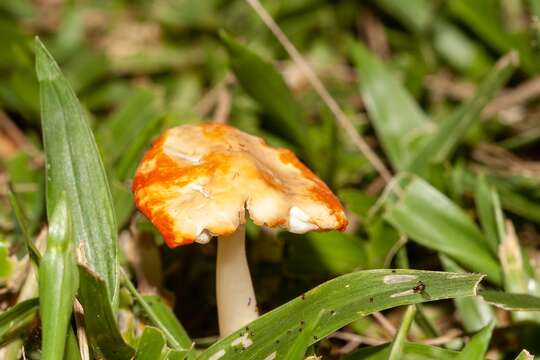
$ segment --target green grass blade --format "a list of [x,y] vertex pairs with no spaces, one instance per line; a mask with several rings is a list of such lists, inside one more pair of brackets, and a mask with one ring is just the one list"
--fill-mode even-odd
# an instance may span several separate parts
[[397,81],[386,67],[371,53],[362,44],[350,41],[351,55],[360,78],[360,90],[368,111],[369,117],[388,157],[396,170],[406,169],[411,159],[413,145],[427,128],[430,123],[416,102],[402,85]]
[[311,145],[307,136],[301,106],[295,101],[294,97],[280,73],[273,66],[247,47],[237,41],[225,32],[221,32],[220,36],[229,54],[231,68],[244,91],[256,101],[266,113],[270,115],[275,124],[269,124],[286,139],[295,144],[300,145],[309,153]]
[[[420,344],[418,343],[410,343],[406,342],[404,345],[404,349],[403,360],[424,360],[455,359],[459,354],[458,352],[438,347]],[[365,347],[343,358],[343,360],[386,360],[390,348],[390,344],[373,347]]]
[[28,228],[27,221],[24,211],[15,193],[10,187],[9,195],[9,199],[15,218],[23,236],[28,253],[30,257],[35,264],[39,264],[41,257],[39,251],[34,244]]
[[475,203],[480,222],[485,235],[486,241],[487,239],[493,254],[497,254],[499,245],[501,240],[499,234],[496,216],[496,203],[493,197],[498,196],[495,189],[488,184],[485,175],[478,175],[476,179],[476,183],[474,195]]
[[142,308],[154,326],[161,330],[171,347],[176,350],[192,350],[193,344],[187,333],[181,324],[179,323],[174,314],[162,301],[158,296],[147,296],[143,297],[135,288],[127,276],[125,272],[121,269],[123,276],[124,284]]
[[[488,325],[491,322],[495,320],[495,315],[493,309],[483,298],[478,296],[474,297],[467,297],[452,299],[462,320],[464,329],[470,333],[476,332]],[[464,272],[464,270],[447,256],[440,255],[440,259],[444,270],[452,272]]]
[[408,28],[416,32],[422,32],[426,30],[430,27],[434,17],[434,5],[428,0],[412,0],[405,2],[398,0],[376,0],[375,3],[384,10],[393,16],[401,22]]
[[13,329],[18,327],[22,324],[26,323],[30,317],[32,317],[38,310],[39,302],[39,298],[33,298],[21,302],[6,310],[0,313],[0,344],[4,343],[5,335]]
[[49,220],[49,230],[46,250],[39,266],[39,286],[40,312],[42,327],[42,359],[47,360],[64,359],[66,339],[75,297],[78,287],[78,274],[75,257],[73,242],[74,241],[71,226],[71,218],[64,198],[58,202]]
[[514,294],[500,291],[482,290],[478,293],[484,300],[490,304],[509,311],[540,311],[540,297],[526,294]]
[[409,331],[415,316],[416,311],[416,307],[413,305],[409,305],[401,321],[401,324],[397,333],[390,347],[390,351],[388,356],[388,360],[398,360],[403,358],[404,350],[404,345]]
[[91,131],[86,121],[84,112],[75,94],[54,60],[43,44],[36,38],[36,70],[40,85],[42,127],[47,166],[47,213],[51,215],[59,200],[62,192],[66,193],[68,211],[72,218],[74,236],[83,251],[86,265],[103,278],[107,287],[107,297],[116,309],[117,308],[119,283],[118,272],[117,228],[111,196],[103,166]]
[[79,293],[79,298],[84,310],[86,329],[89,338],[97,347],[106,359],[117,360],[130,360],[134,354],[134,349],[127,345],[124,341],[118,329],[114,314],[108,300],[106,284],[99,276],[84,266],[79,265],[80,282]]
[[384,217],[388,222],[415,241],[422,245],[440,252],[449,256],[470,270],[487,274],[489,280],[497,284],[502,283],[500,266],[491,252],[483,235],[466,213],[442,193],[425,181],[417,177],[412,177],[408,183],[402,182],[404,185],[402,189],[395,190],[395,194],[387,197],[384,205],[385,209]]
[[486,105],[497,93],[510,77],[517,65],[518,60],[515,53],[510,53],[499,61],[491,72],[486,77],[477,90],[474,96],[455,110],[439,125],[437,130],[423,146],[414,157],[409,167],[410,172],[422,173],[431,162],[442,162],[448,159],[452,154],[457,146],[461,141],[466,132],[474,123],[480,119],[480,113]]
[[[237,359],[238,355],[234,350],[234,345],[241,341],[250,344],[242,353],[242,359],[249,360],[264,359],[275,355],[277,359],[283,356],[300,334],[303,323],[308,323],[317,318],[322,307],[326,310],[313,333],[319,340],[355,320],[375,312],[397,306],[450,298],[475,295],[477,285],[483,276],[476,274],[465,274],[407,270],[370,270],[347,274],[329,281],[313,289],[301,296],[264,315],[244,328],[216,343],[199,356],[199,360],[220,358],[220,360]],[[425,285],[425,291],[413,291],[420,281]],[[312,344],[318,340],[311,339]]]
[[321,318],[326,311],[325,309],[321,309],[317,317],[312,321],[306,324],[301,331],[301,334],[297,338],[292,344],[285,356],[283,360],[303,360],[307,349],[312,342],[316,339],[314,332]]
[[458,357],[459,360],[482,360],[485,358],[485,354],[489,346],[495,322],[492,322],[489,324],[473,336],[460,353]]
[[519,354],[515,359],[516,360],[534,360],[534,356],[531,354],[526,350],[522,350]]
[[165,349],[165,339],[163,335],[159,329],[147,326],[144,330],[139,342],[135,359],[140,360],[157,360],[161,359]]
[[490,0],[477,0],[473,1],[465,0],[448,0],[446,4],[452,15],[458,18],[475,32],[476,32],[485,43],[501,53],[506,53],[513,50],[518,50],[523,69],[530,73],[538,72],[538,65],[532,55],[527,33],[517,33],[509,32],[499,20],[502,15],[498,6],[494,6],[494,1]]

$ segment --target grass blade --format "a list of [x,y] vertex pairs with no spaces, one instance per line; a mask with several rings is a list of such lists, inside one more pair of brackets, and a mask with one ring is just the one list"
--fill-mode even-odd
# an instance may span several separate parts
[[517,65],[517,55],[514,53],[510,53],[499,61],[481,84],[473,97],[454,111],[439,125],[438,129],[422,147],[414,157],[410,165],[409,170],[417,173],[422,173],[431,162],[443,162],[449,158],[467,131],[474,122],[480,119],[480,114],[483,109],[510,77]]
[[118,329],[115,317],[108,301],[107,290],[104,280],[87,268],[79,264],[80,283],[79,292],[80,301],[84,311],[84,317],[87,333],[92,343],[96,345],[106,359],[117,360],[130,360],[134,354],[134,349],[127,345],[124,341]]
[[46,250],[39,266],[39,287],[40,311],[42,326],[42,359],[47,360],[63,359],[67,334],[76,293],[78,288],[78,275],[73,246],[73,239],[71,227],[71,218],[64,198],[58,202],[49,220],[49,230]]
[[[230,66],[241,86],[272,118],[275,122],[275,130],[280,131],[285,138],[292,142],[303,146],[307,150],[310,146],[308,141],[303,123],[302,111],[299,105],[294,99],[294,97],[283,78],[272,65],[264,60],[258,55],[226,33],[221,31],[220,36],[225,45],[230,57]],[[257,82],[252,80],[257,78]]]
[[292,344],[285,357],[284,356],[284,360],[303,360],[307,349],[312,342],[314,331],[318,324],[322,316],[326,311],[325,309],[321,309],[317,317],[311,322],[310,322],[302,329],[301,334],[297,338]]
[[489,324],[473,336],[460,353],[457,359],[464,360],[482,360],[485,358],[485,354],[488,348],[491,338],[495,322],[492,322]]
[[139,345],[134,359],[141,360],[158,360],[163,358],[162,355],[164,351],[165,345],[165,339],[163,335],[159,329],[147,326],[144,330],[142,335],[139,341]]
[[406,169],[411,159],[412,149],[414,143],[430,123],[416,102],[402,85],[397,81],[383,64],[361,44],[351,41],[351,55],[360,76],[360,89],[371,120],[387,156],[396,170]]
[[39,264],[41,257],[41,255],[33,242],[28,228],[26,216],[16,194],[12,190],[10,185],[9,198],[10,204],[13,210],[14,215],[17,223],[20,229],[24,239],[27,249],[29,255],[32,260],[35,264]]
[[[418,343],[411,343],[405,342],[403,356],[402,360],[418,360],[453,359],[460,355],[458,352],[438,347],[420,344]],[[390,348],[390,344],[373,347],[365,347],[343,358],[343,360],[386,360],[388,352]]]
[[193,348],[193,344],[191,340],[183,327],[178,321],[170,309],[163,303],[159,297],[155,296],[149,296],[143,297],[135,288],[128,278],[125,272],[121,269],[123,276],[124,284],[142,308],[154,326],[161,330],[172,348],[176,350],[181,350],[185,351]]
[[404,348],[404,344],[406,340],[408,333],[414,319],[416,311],[416,307],[413,305],[409,305],[402,319],[401,324],[397,333],[390,347],[390,351],[389,353],[388,360],[398,360],[403,358]]
[[470,270],[476,271],[487,274],[489,280],[497,284],[502,283],[500,266],[491,252],[486,241],[478,228],[465,212],[443,194],[419,177],[411,177],[408,183],[404,182],[404,186],[386,199],[384,217],[388,222],[415,241],[422,245],[440,252],[449,256]]
[[516,360],[534,360],[534,356],[530,354],[527,350],[522,350],[519,354],[515,359]]
[[79,242],[79,248],[83,251],[86,265],[103,278],[107,287],[107,297],[113,305],[113,309],[117,307],[119,282],[118,271],[117,228],[113,206],[106,176],[94,139],[78,99],[56,63],[41,41],[36,38],[36,70],[40,85],[41,109],[43,138],[47,164],[47,211],[50,216],[60,200],[61,193],[65,191],[68,211],[72,218],[74,238]]
[[488,184],[485,175],[478,175],[476,179],[476,183],[474,195],[475,202],[480,222],[486,238],[490,246],[490,248],[494,254],[498,254],[498,248],[501,241],[499,235],[496,212],[500,211],[500,203],[494,198],[498,199],[498,195],[495,189]]
[[[321,307],[326,309],[313,333],[319,340],[355,320],[375,312],[397,306],[450,298],[476,295],[476,286],[483,276],[476,274],[465,274],[407,270],[370,270],[347,274],[329,281],[313,289],[301,296],[264,315],[244,328],[216,343],[199,356],[199,360],[220,358],[220,360],[235,359],[239,356],[232,347],[242,338],[250,344],[242,353],[242,359],[248,360],[263,359],[275,353],[276,359],[282,357],[301,333],[302,321],[309,323],[318,317]],[[415,293],[414,289],[420,281],[425,285],[425,291]],[[312,337],[311,343],[317,341]]]
[[[483,298],[476,296],[478,297],[467,297],[452,299],[463,322],[464,329],[471,333],[479,331],[490,323],[490,322],[495,320],[495,315],[492,306],[486,303]],[[441,262],[445,271],[456,272],[463,272],[465,271],[453,261],[446,256],[440,255]]]
[[485,290],[481,290],[479,294],[484,300],[490,304],[506,310],[513,311],[540,311],[540,298],[538,297],[526,294],[515,294],[499,291]]
[[39,298],[31,298],[15,305],[9,309],[0,313],[0,345],[4,344],[9,337],[6,335],[13,330],[25,325],[30,319],[31,321],[38,310],[39,302]]

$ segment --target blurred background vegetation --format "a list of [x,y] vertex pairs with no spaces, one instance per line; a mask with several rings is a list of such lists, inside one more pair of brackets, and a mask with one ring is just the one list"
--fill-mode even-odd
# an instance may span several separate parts
[[[264,6],[306,59],[357,131],[397,177],[388,185],[358,148],[311,85],[307,76],[289,56],[251,7],[244,1],[203,0],[107,1],[18,0],[0,1],[0,306],[4,309],[21,300],[20,291],[28,271],[23,239],[8,200],[8,179],[12,183],[27,216],[30,233],[38,236],[45,223],[44,156],[41,143],[39,88],[34,69],[33,37],[38,34],[59,64],[87,112],[108,176],[118,219],[121,260],[143,294],[160,294],[171,306],[191,337],[204,346],[218,333],[214,289],[215,243],[168,249],[151,224],[133,209],[130,181],[143,152],[160,132],[175,125],[202,121],[224,121],[266,139],[270,144],[291,148],[332,187],[347,208],[351,224],[346,232],[316,233],[301,236],[248,226],[248,255],[261,312],[270,310],[328,279],[360,269],[399,268],[480,272],[488,274],[487,287],[540,296],[538,280],[540,204],[540,21],[540,2],[533,0],[407,0],[333,1],[311,0],[263,1]],[[507,313],[476,298],[469,301],[440,302],[423,306],[424,326],[413,327],[410,339],[417,340],[451,333],[445,345],[458,350],[466,337],[495,319],[499,322],[491,347],[493,357],[513,355],[525,347],[534,352],[540,317],[535,313]],[[321,341],[318,352],[327,356],[349,351],[347,334],[367,336],[375,345],[389,340],[403,313],[400,308],[384,312],[384,319],[368,317],[351,324],[336,338]],[[39,346],[39,327],[34,323],[24,331],[28,353]],[[133,305],[126,292],[120,306],[128,313]],[[120,318],[120,330],[127,335],[129,330]]]

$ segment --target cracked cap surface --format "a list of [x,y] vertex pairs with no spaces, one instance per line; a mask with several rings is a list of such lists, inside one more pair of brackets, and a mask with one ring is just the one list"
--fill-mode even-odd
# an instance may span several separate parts
[[315,230],[345,229],[347,222],[342,206],[332,191],[289,150],[270,147],[261,139],[224,124],[203,124],[199,125],[184,125],[169,129],[156,140],[141,162],[134,177],[132,188],[137,208],[159,229],[170,248],[195,242],[206,243],[214,236],[231,235],[245,220],[246,209],[256,225],[272,227],[280,226],[295,234]]

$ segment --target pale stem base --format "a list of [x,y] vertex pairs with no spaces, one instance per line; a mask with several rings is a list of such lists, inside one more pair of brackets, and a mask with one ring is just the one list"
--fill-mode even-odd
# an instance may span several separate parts
[[252,283],[246,256],[245,245],[245,225],[240,225],[235,233],[229,236],[222,236],[218,237],[217,252],[216,281],[216,291],[219,322],[220,336],[225,337],[254,320],[258,318],[258,314],[254,289]]

